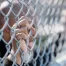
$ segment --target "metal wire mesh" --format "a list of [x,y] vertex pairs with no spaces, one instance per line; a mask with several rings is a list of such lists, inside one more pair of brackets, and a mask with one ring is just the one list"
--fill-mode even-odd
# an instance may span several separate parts
[[[23,61],[22,63],[21,64],[20,66],[26,66],[24,65],[31,66],[49,66],[49,64],[53,61],[55,61],[56,57],[63,54],[64,53],[65,55],[66,49],[66,33],[65,35],[66,31],[65,27],[66,25],[65,26],[66,22],[66,0],[6,0],[2,3],[1,1],[0,8],[0,23],[1,21],[0,25],[1,23],[0,28],[0,43],[2,40],[5,44],[6,50],[6,52],[3,57],[0,57],[0,66],[4,66],[4,60],[7,56],[7,55],[11,53],[11,47],[13,40],[14,37],[15,39],[15,32],[12,36],[11,33],[12,29],[13,30],[12,26],[15,22],[16,23],[18,24],[19,20],[22,16],[29,17],[32,21],[31,25],[34,24],[36,30],[36,34],[35,34],[33,44],[34,42],[34,47],[33,54],[31,62],[27,63],[26,63],[23,65]],[[16,54],[19,52],[24,53],[20,50],[20,46],[19,45],[17,46],[18,48],[16,52],[15,54],[14,52],[13,59],[13,64],[12,66],[15,66],[13,65],[18,66],[16,64]],[[11,31],[9,33],[10,37],[8,37],[9,41],[4,39],[8,36],[6,34],[6,37],[4,37],[5,33],[5,31],[8,35],[8,30],[4,29],[7,28]],[[21,54],[22,61],[24,60],[23,59],[22,55]],[[27,40],[27,45],[28,43],[28,41],[29,37]],[[0,51],[0,56],[2,55]],[[31,35],[31,32],[28,34]],[[38,37],[37,40],[35,37]],[[18,41],[17,38],[16,41]],[[13,20],[15,21],[10,21]],[[14,22],[13,24],[11,23]]]

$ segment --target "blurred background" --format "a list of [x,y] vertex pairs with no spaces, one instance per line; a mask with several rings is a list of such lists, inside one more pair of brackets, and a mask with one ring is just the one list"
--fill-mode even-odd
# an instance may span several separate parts
[[[7,45],[10,45],[12,41],[10,37],[9,43],[5,41],[5,37],[2,36],[4,36],[3,32],[4,34],[4,30],[6,27],[6,23],[7,25],[10,30],[12,29],[8,19],[11,17],[9,17],[11,13],[13,17],[11,18],[15,19],[15,22],[19,22],[18,21],[21,16],[21,10],[23,13],[23,15],[29,17],[33,20],[35,19],[36,21],[35,25],[36,29],[36,32],[35,37],[39,36],[38,37],[38,39],[35,39],[34,43],[35,42],[34,50],[36,53],[34,58],[33,56],[33,63],[32,61],[33,66],[64,66],[66,65],[66,0],[6,0],[4,1],[5,0],[0,0],[0,9],[3,5],[5,8],[5,6],[7,7],[8,5],[8,10],[6,14],[6,11],[1,10],[0,13],[1,14],[4,16],[4,23],[5,23],[0,29],[0,42],[1,42],[0,45],[0,62],[1,66],[3,66],[3,64],[4,60],[9,53],[10,51],[10,47]],[[4,47],[5,45],[5,51],[4,48],[1,48],[3,45],[1,41],[5,42]],[[18,2],[17,8],[15,5],[14,7],[14,1],[15,3]],[[24,11],[24,5],[27,9],[25,13]],[[7,4],[4,4],[4,2],[5,2],[7,1]],[[2,50],[4,54],[2,56]],[[1,17],[0,19],[1,21]],[[39,65],[38,64],[39,62]]]

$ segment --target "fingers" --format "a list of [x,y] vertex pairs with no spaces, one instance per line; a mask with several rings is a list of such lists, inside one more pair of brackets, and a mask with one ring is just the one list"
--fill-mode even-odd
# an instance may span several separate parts
[[21,33],[26,33],[24,34],[28,35],[28,32],[27,27],[23,27],[23,28],[18,29],[20,28],[16,29],[15,28],[15,32],[16,34]]
[[31,23],[32,22],[30,18],[22,16],[19,21],[19,24],[18,25],[22,27],[22,26],[26,26],[30,32],[31,29],[32,33],[32,36],[34,36],[36,32],[35,27],[31,26],[30,22]]
[[26,19],[30,24],[32,20],[28,17],[23,16],[18,20],[20,21],[24,19]]
[[[20,40],[21,43],[20,44],[23,44],[24,41],[21,41],[21,40],[26,40],[28,38],[29,32],[31,31],[31,34],[29,38],[29,42],[33,42],[33,37],[34,37],[34,35],[36,34],[36,30],[35,27],[31,26],[31,19],[27,17],[24,17],[24,16],[19,19],[18,23],[16,23],[13,25],[13,28],[15,28],[15,36],[17,40]],[[31,47],[31,45],[29,47]],[[30,43],[30,44],[32,44]],[[25,43],[24,43],[25,44]]]
[[25,19],[21,20],[20,20],[18,24],[18,28],[21,27],[25,27],[25,26],[29,29],[31,26],[27,20]]
[[26,27],[21,28],[19,29],[20,28],[16,29],[15,30],[15,35],[18,40],[23,39],[27,39],[28,35],[28,31]]
[[35,33],[36,32],[34,27],[32,25],[31,27],[30,21],[31,23],[31,19],[27,17],[22,16],[19,20],[19,22],[14,24],[13,27],[14,29],[19,28],[19,29],[25,27],[29,30],[32,30],[33,36]]
[[[29,34],[29,32],[27,28],[28,27],[23,27],[21,28],[15,29],[15,33],[17,38],[19,39],[17,40],[21,39],[21,37],[25,39],[26,39],[26,38]],[[35,28],[34,27],[30,27],[32,28],[30,29],[32,33],[30,37],[30,41],[31,41],[36,32]],[[23,35],[23,36],[22,37],[22,35]],[[32,36],[32,37],[31,38],[31,36]]]
[[17,29],[15,28],[27,27],[29,30],[31,27],[32,26],[28,23],[30,22],[25,19],[24,19],[22,20],[21,20],[17,23],[14,24],[12,28]]
[[31,28],[31,24],[32,20],[28,17],[22,16],[19,20],[17,24],[16,22],[13,26],[13,28],[17,28],[24,27],[26,26],[29,30]]
[[[27,39],[27,38],[29,34],[29,33],[26,27],[25,28],[17,29],[16,30],[15,35],[18,40],[21,39]],[[33,38],[36,32],[35,28],[32,27],[31,29],[32,33],[29,38],[29,41],[33,41]]]
[[28,35],[27,35],[24,33],[20,33],[16,34],[17,41],[18,40],[23,39],[27,39]]
[[[27,36],[29,32],[27,28],[28,27],[21,27],[23,28],[18,29],[20,28],[16,29],[15,30],[16,35],[18,33],[22,33],[22,32],[26,34]],[[32,36],[34,36],[36,32],[35,28],[33,27],[32,26],[30,30],[32,31]]]

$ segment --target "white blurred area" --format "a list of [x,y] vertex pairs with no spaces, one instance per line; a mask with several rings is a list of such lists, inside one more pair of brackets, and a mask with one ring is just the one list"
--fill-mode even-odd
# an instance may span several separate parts
[[58,23],[51,24],[47,24],[43,25],[44,24],[40,25],[39,24],[38,31],[39,35],[46,35],[55,34],[61,32],[66,32],[66,9],[62,10],[61,13],[62,17],[60,19]]
[[38,28],[38,31],[39,35],[46,35],[55,34],[61,32],[65,31],[64,30],[64,26],[61,24],[56,24],[52,25],[44,25],[44,28],[41,24]]

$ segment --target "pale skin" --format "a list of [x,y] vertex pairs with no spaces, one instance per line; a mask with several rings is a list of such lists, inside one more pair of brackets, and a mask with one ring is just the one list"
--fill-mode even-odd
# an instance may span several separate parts
[[[17,25],[16,22],[13,26],[13,29],[14,27],[16,31],[16,35],[15,36],[20,42],[20,49],[25,52],[27,52],[28,51],[27,46],[25,41],[27,38],[29,34],[28,30],[31,30],[32,32],[32,36],[34,36],[36,32],[34,26],[33,28],[30,24],[31,19],[28,19],[24,17],[19,21],[18,26],[17,28],[15,28]],[[10,53],[9,56],[6,58],[11,59],[12,56],[11,56],[12,53],[13,54],[17,51],[16,42],[17,41],[13,40],[11,52],[11,54]],[[17,53],[16,58],[16,63],[20,65],[21,63],[21,59],[20,54],[22,53],[19,53],[21,52]],[[34,39],[31,37],[30,36],[28,47],[31,49],[33,45],[33,41],[30,39]]]

